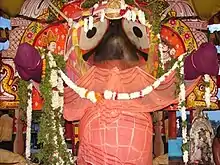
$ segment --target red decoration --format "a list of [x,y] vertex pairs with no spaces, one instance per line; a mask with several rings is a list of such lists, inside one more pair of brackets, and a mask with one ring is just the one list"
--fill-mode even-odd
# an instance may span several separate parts
[[218,75],[217,78],[217,87],[220,88],[220,75]]
[[169,139],[176,139],[177,135],[176,119],[177,119],[176,116],[176,111],[170,111],[168,112],[169,120]]
[[32,93],[32,109],[35,110],[42,110],[43,103],[43,99],[41,97],[39,92],[38,92],[36,88],[33,88]]
[[71,121],[65,121],[65,139],[67,140],[71,140],[73,137],[73,125]]
[[126,12],[128,10],[122,9],[120,11],[120,15],[123,16]]

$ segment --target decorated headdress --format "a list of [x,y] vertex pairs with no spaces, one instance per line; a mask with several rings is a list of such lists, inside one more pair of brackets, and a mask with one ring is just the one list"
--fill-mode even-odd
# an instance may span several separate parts
[[109,19],[118,19],[122,18],[121,13],[120,15],[120,10],[123,9],[124,9],[125,5],[125,4],[124,0],[109,0],[107,3],[106,7],[105,16]]
[[[109,21],[113,20],[122,19],[122,27],[130,41],[141,51],[148,54],[148,65],[147,63],[146,68],[152,75],[156,76],[158,64],[157,49],[158,38],[157,35],[160,31],[161,17],[162,14],[168,6],[166,2],[162,0],[145,0],[141,1],[119,0],[97,1],[99,0],[86,0],[84,1],[74,1],[63,7],[62,11],[68,19],[69,24],[72,28],[70,29],[65,48],[65,58],[68,59],[67,66],[67,70],[73,70],[78,67],[76,73],[72,73],[72,75],[79,75],[74,77],[79,77],[86,71],[87,65],[83,59],[83,55],[89,52],[95,48],[100,42],[108,29],[109,25]],[[137,27],[142,31],[143,37],[136,37],[133,31],[133,27]],[[88,38],[88,32],[91,34]]]

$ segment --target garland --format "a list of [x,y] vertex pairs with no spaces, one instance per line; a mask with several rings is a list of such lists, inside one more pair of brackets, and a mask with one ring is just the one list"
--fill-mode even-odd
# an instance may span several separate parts
[[[166,77],[170,75],[173,71],[180,67],[184,68],[183,67],[183,59],[185,54],[182,54],[182,55],[178,57],[178,60],[169,71],[159,78],[152,84],[139,91],[137,91],[130,93],[119,93],[114,91],[106,90],[105,90],[103,94],[93,91],[91,91],[82,87],[77,86],[77,85],[66,76],[64,72],[60,70],[59,72],[62,78],[66,84],[78,94],[81,98],[85,98],[90,100],[90,101],[94,103],[98,101],[103,98],[107,100],[128,100],[140,98],[145,96],[152,92],[155,89],[163,82],[165,81]],[[178,66],[178,64],[182,64],[181,66]]]
[[30,143],[31,145],[31,131],[32,115],[32,91],[33,85],[31,82],[28,86],[28,99],[27,104],[28,102],[26,117],[27,115],[27,122],[26,137],[26,146],[25,155],[27,159],[30,159],[31,154],[30,150],[31,148]]
[[28,104],[28,88],[29,82],[27,81],[25,81],[21,79],[19,79],[18,86],[18,90],[19,106],[19,110],[21,110],[24,112],[21,114],[26,114],[26,112]]
[[[149,20],[149,22],[152,26],[152,28],[154,35],[156,35],[160,33],[161,21],[161,15],[169,5],[165,2],[158,0],[154,0],[146,1],[144,0],[140,2],[145,4],[144,7],[136,6],[138,5],[135,1],[131,0],[133,1],[125,1],[125,3],[121,5],[121,9],[112,9],[106,8],[106,10],[100,9],[102,10],[97,10],[92,13],[88,13],[83,16],[87,16],[89,18],[84,18],[84,31],[86,32],[93,27],[93,16],[96,15],[100,15],[101,22],[102,22],[104,18],[106,13],[120,13],[121,16],[128,19],[129,20],[136,21],[137,17],[141,24],[146,25],[146,20]],[[91,8],[96,9],[101,5],[107,4],[107,1],[103,1],[101,2],[98,0],[87,0],[82,3],[81,7],[84,8]],[[76,29],[81,26],[79,22],[73,22],[70,18],[70,26],[74,26]],[[137,5],[135,6],[141,9],[139,10],[133,6],[127,6],[129,5]],[[146,6],[146,2],[148,3]]]
[[158,45],[159,52],[159,56],[160,62],[162,66],[160,67],[164,70],[165,70],[165,66],[164,66],[166,62],[165,60],[164,62],[164,56],[162,48],[163,46],[162,47],[162,43],[161,39],[160,34],[157,35],[159,42],[159,47]]
[[186,107],[186,103],[185,99],[186,95],[185,91],[184,74],[184,58],[182,58],[182,60],[178,62],[179,66],[178,69],[180,69],[178,73],[179,73],[179,91],[180,89],[179,96],[179,103],[178,107],[180,112],[181,112],[182,124],[182,134],[183,142],[182,146],[183,156],[183,160],[186,164],[188,162],[189,150],[189,146],[187,134],[187,122]]
[[84,8],[90,8],[95,5],[95,4],[99,2],[99,0],[86,0],[82,3],[81,7]]
[[40,121],[40,131],[38,135],[38,142],[42,144],[42,148],[41,151],[38,155],[39,160],[48,165],[68,165],[73,164],[72,158],[68,151],[63,135],[62,110],[63,112],[63,83],[58,73],[58,68],[64,69],[63,65],[65,63],[62,57],[58,55],[54,56],[49,52],[48,53],[44,50],[40,50],[41,54],[45,57],[46,61],[45,76],[42,80],[40,87],[40,91],[43,97],[44,101],[43,113],[42,113]]
[[157,37],[158,42],[157,40],[158,44],[158,56],[159,62],[157,74],[158,77],[164,74],[165,70],[165,65],[164,56],[162,48],[162,42],[160,34],[158,32]]
[[27,123],[26,138],[26,142],[25,155],[27,159],[30,159],[30,153],[31,145],[30,147],[31,139],[31,130],[32,112],[32,83],[27,82],[29,81],[25,81],[21,79],[20,78],[18,85],[18,90],[19,106],[19,110],[22,110],[22,117],[21,117],[23,121]]
[[204,75],[205,87],[205,100],[207,108],[210,108],[211,104],[211,99],[210,101],[211,96],[210,85],[210,76],[207,74]]

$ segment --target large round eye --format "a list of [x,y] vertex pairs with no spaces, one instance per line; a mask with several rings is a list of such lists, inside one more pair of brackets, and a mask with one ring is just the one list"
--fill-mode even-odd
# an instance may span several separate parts
[[81,28],[80,33],[79,41],[79,45],[82,50],[90,50],[95,48],[99,43],[102,39],[108,28],[109,23],[107,19],[105,19],[104,22],[100,22],[100,21],[95,22],[93,28],[85,32],[83,27]]
[[147,31],[147,28],[143,25],[136,22],[129,21],[125,19],[123,19],[122,22],[122,26],[127,36],[131,42],[135,45],[136,45],[137,49],[145,50],[149,48],[149,35]]

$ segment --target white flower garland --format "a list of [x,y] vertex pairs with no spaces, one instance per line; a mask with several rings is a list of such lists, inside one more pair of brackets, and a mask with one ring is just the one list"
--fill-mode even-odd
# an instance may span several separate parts
[[[207,108],[210,108],[211,102],[211,95],[210,86],[205,85],[205,100]],[[204,75],[204,80],[206,84],[210,84],[210,76],[207,74]]]
[[[63,113],[64,97],[63,95],[64,91],[63,81],[61,77],[58,74],[57,66],[52,54],[51,54],[50,50],[48,53],[49,61],[49,65],[52,70],[51,69],[50,82],[52,87],[56,87],[58,90],[59,91],[53,90],[52,91],[52,106],[54,112],[58,107],[60,110],[60,114],[62,114]],[[64,133],[62,125],[59,122],[59,133],[62,140],[62,145],[66,146],[65,140],[64,137]],[[58,152],[57,150],[54,154],[54,156],[58,158],[59,162],[57,162],[57,165],[61,165],[65,164],[65,163],[62,157],[59,156]],[[58,139],[57,135],[53,137],[55,138],[53,139],[57,147],[57,139]],[[70,155],[69,154],[70,160],[72,163],[73,164],[72,156]],[[55,124],[54,122],[54,131],[56,131]],[[53,119],[55,116],[53,112],[53,114]],[[66,151],[70,154],[68,150]]]
[[[50,51],[49,51],[48,55],[49,59],[49,66],[52,70],[51,71],[50,79],[50,83],[52,87],[56,87],[57,85],[57,81],[58,79],[57,70],[52,68],[55,68],[57,66]],[[54,112],[58,107],[59,109],[59,103],[58,101],[59,95],[58,91],[51,90],[53,91],[51,91],[52,93],[52,97],[51,102],[53,110]],[[59,161],[55,164],[58,165],[63,165],[64,162],[62,158],[59,157],[59,154],[57,149],[54,154],[54,158],[55,156]],[[58,139],[57,134],[56,134],[53,139],[54,141],[55,146],[57,146],[58,148],[57,139]],[[54,130],[52,131],[56,131],[56,127],[55,129],[56,124],[57,123],[53,122]],[[52,114],[52,118],[54,121],[55,117],[54,113],[52,113]]]
[[120,13],[120,10],[124,10],[125,11],[123,15],[120,16],[130,21],[132,20],[133,22],[137,20],[143,25],[144,25],[149,28],[152,26],[146,21],[145,12],[141,11],[143,10],[138,10],[137,8],[129,9],[127,4],[123,4],[122,2],[121,9],[108,9],[110,8],[104,9],[96,10],[99,6],[99,4],[95,4],[94,7],[95,10],[93,14],[89,16],[80,22],[74,22],[70,17],[69,20],[69,26],[74,28],[78,29],[78,28],[83,26],[84,32],[87,32],[93,28],[94,24],[94,19],[93,15],[98,15],[100,16],[100,21],[103,22],[104,22],[104,18],[106,17],[106,14],[111,13]]
[[[183,62],[181,62],[186,53],[185,53],[178,57],[178,60],[169,71],[159,78],[151,85],[150,85],[139,91],[134,92],[130,93],[118,93],[114,91],[106,90],[104,92],[104,99],[109,100],[128,100],[140,98],[145,96],[149,94],[155,89],[163,82],[165,81],[166,77],[170,75],[175,69],[179,67],[177,63],[181,63],[183,66]],[[72,81],[60,70],[59,71],[59,72],[64,82],[72,89],[82,98],[84,98],[88,99],[92,102],[94,103],[97,102],[98,98],[97,97],[98,94],[97,93],[93,91],[89,91],[89,90],[78,86]],[[181,87],[181,89],[185,91],[185,86],[183,86],[184,84]],[[185,92],[183,96],[183,92],[181,93],[184,98],[185,100]]]
[[26,136],[26,144],[25,155],[27,159],[30,159],[31,154],[30,149],[31,151],[31,130],[32,114],[32,91],[33,85],[31,82],[28,86],[28,99],[27,103],[28,103],[26,115],[27,115],[27,121]]
[[165,59],[164,56],[163,51],[163,47],[161,39],[160,34],[157,34],[157,36],[159,40],[159,46],[158,44],[159,48],[158,47],[160,54],[160,60],[162,64],[162,68],[164,71],[165,67],[166,66],[164,66],[166,62],[164,59]]
[[180,127],[180,122],[178,118],[176,120],[176,124],[178,130]]
[[[179,110],[181,113],[182,123],[186,123],[185,122],[187,119],[185,103],[186,92],[185,91],[185,85],[183,80],[180,85],[179,102]],[[187,132],[187,125],[182,124],[182,131],[183,145],[186,145],[188,143]],[[180,74],[183,79],[184,75],[184,65],[183,58],[182,58],[180,63],[179,64],[180,70]],[[183,160],[186,164],[188,161],[188,157],[189,155],[187,150],[184,150],[183,153]]]

